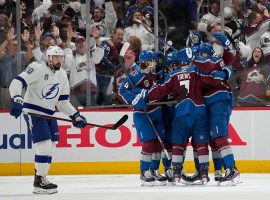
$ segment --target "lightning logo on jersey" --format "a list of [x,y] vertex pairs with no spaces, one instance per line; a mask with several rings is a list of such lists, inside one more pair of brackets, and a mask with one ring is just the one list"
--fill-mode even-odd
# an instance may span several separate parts
[[51,99],[55,98],[58,94],[59,93],[59,89],[58,85],[61,83],[58,83],[54,84],[50,84],[46,86],[42,89],[42,99]]

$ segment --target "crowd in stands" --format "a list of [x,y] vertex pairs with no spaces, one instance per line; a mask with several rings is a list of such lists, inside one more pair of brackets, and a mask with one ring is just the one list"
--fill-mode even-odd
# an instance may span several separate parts
[[[65,54],[65,60],[62,66],[69,78],[71,91],[71,101],[74,106],[87,106],[90,98],[90,106],[117,104],[117,90],[124,78],[125,73],[119,61],[119,54],[124,43],[128,41],[131,45],[125,59],[133,58],[137,61],[140,50],[154,50],[155,38],[142,24],[138,23],[135,19],[144,23],[150,30],[154,30],[154,10],[152,0],[90,0],[90,19],[87,18],[86,0],[50,0],[20,1],[21,33],[16,31],[16,1],[10,0],[0,0],[0,7],[0,103],[0,109],[10,109],[10,98],[8,88],[11,81],[33,61],[47,61],[46,50],[50,45],[57,45],[63,49]],[[231,87],[234,93],[236,106],[265,106],[270,104],[270,84],[269,80],[270,70],[270,20],[269,16],[270,0],[225,0],[224,17],[225,33],[229,39],[236,53],[233,63],[233,74],[230,80]],[[159,0],[159,35],[173,41],[173,45],[177,50],[190,45],[191,33],[199,34],[199,38],[203,41],[211,42],[216,54],[223,54],[222,49],[213,36],[213,32],[221,31],[222,26],[221,21],[219,0]],[[17,39],[21,36],[20,66],[17,65]],[[86,36],[86,24],[90,22],[90,36]],[[160,51],[164,53],[163,48],[160,44]],[[159,65],[163,65],[161,57]],[[90,53],[86,51],[88,46]]]

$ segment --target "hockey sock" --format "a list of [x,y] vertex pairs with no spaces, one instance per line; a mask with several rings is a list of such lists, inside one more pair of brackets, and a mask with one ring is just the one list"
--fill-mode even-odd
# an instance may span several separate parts
[[234,157],[232,151],[231,147],[230,146],[226,146],[221,149],[220,150],[220,154],[222,158],[224,165],[224,166],[226,169],[229,168],[236,166],[235,165]]
[[196,171],[199,171],[200,169],[200,165],[197,152],[196,150],[193,150],[193,154],[194,160]]
[[182,166],[184,161],[185,147],[185,145],[174,145],[172,151],[172,164],[173,168],[175,166]]
[[[165,171],[166,173],[166,170],[171,168],[171,158],[169,161],[165,154],[163,151],[161,154],[162,159],[162,163]],[[172,156],[172,153],[170,152],[168,152],[170,157]]]
[[152,153],[149,153],[141,152],[140,165],[140,167],[141,171],[145,171],[149,170],[151,163],[152,157]]
[[212,158],[214,166],[214,170],[216,171],[217,170],[221,170],[223,165],[222,162],[222,161],[219,151],[216,149],[211,149],[212,153]]
[[49,157],[48,155],[49,158],[46,172],[46,175],[48,175],[48,171],[49,172],[52,160],[52,152],[53,150],[56,146],[56,142],[52,142],[50,153]]
[[222,160],[225,168],[235,167],[234,166],[234,158],[232,150],[226,137],[219,137],[214,139],[215,146],[218,149]]
[[158,170],[159,168],[161,157],[161,153],[160,152],[156,152],[152,154],[152,159],[150,167],[150,169],[154,170]]
[[48,163],[51,163],[51,157],[50,155],[52,147],[52,143],[51,140],[47,140],[45,141],[44,141],[36,143],[35,163],[35,167],[37,171],[37,173],[35,174],[42,176],[46,176],[47,174],[48,167]]
[[48,156],[40,155],[35,155],[35,167],[37,171],[37,173],[36,174],[40,176],[46,176],[47,169],[49,160],[49,157]]

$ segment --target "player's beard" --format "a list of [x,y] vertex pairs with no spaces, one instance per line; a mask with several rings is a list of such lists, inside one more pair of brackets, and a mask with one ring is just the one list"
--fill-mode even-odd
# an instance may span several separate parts
[[54,65],[54,70],[56,71],[60,69],[61,65],[61,63],[58,63]]

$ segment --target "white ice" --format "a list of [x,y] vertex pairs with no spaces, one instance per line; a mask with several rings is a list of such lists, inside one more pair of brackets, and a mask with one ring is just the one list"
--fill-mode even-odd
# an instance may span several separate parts
[[50,176],[48,177],[51,182],[58,184],[58,193],[50,195],[40,195],[32,194],[33,185],[33,176],[4,176],[0,177],[0,200],[74,200],[175,200],[230,200],[270,200],[270,174],[241,174],[242,183],[236,186],[217,186],[215,182],[212,179],[207,186],[167,186],[141,187],[140,184],[139,175],[107,175],[55,176]]

